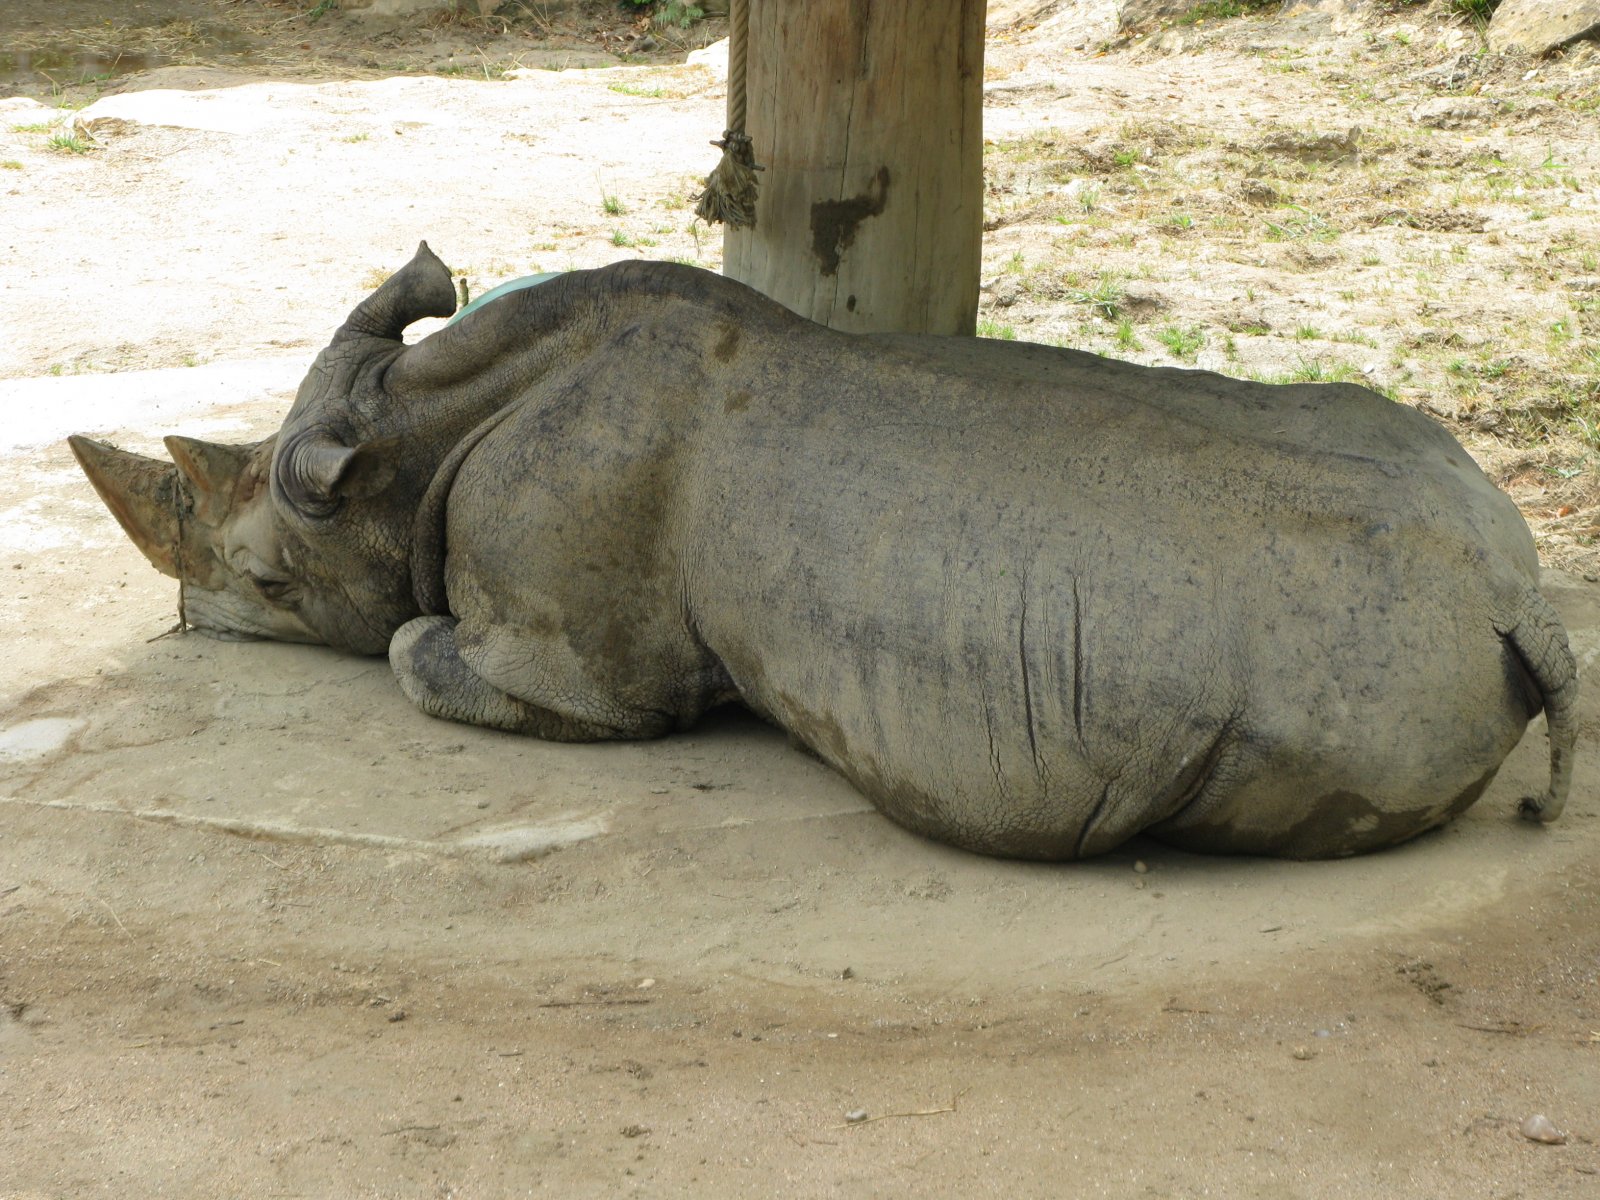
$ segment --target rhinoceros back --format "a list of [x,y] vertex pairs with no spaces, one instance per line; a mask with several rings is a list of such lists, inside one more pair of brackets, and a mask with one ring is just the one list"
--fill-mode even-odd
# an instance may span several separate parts
[[[1065,352],[895,337],[876,341],[900,355],[839,355],[828,368],[828,398],[768,396],[768,411],[732,436],[744,461],[762,466],[723,482],[707,516],[746,599],[737,621],[701,618],[707,638],[748,700],[802,738],[904,825],[985,852],[1050,859],[1095,853],[1151,826],[1178,844],[1306,855],[1350,852],[1410,836],[1471,803],[1520,735],[1530,713],[1495,622],[1508,600],[1531,586],[1537,562],[1522,519],[1444,430],[1417,414],[1355,387],[1271,388],[1196,372],[1141,370]],[[752,530],[752,513],[773,514],[767,528]]]

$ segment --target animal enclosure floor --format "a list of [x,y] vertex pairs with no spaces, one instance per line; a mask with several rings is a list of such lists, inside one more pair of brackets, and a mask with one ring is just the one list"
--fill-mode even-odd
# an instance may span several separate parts
[[[1582,1194],[1600,1160],[1593,1145],[1597,872],[1600,847],[1592,692],[1572,803],[1561,823],[1538,830],[1511,815],[1547,769],[1537,721],[1486,797],[1455,825],[1392,852],[1330,864],[1196,858],[1140,841],[1100,861],[1053,867],[982,859],[910,837],[876,815],[841,780],[748,716],[717,714],[695,733],[651,743],[563,747],[430,720],[402,699],[384,662],[302,647],[169,636],[175,589],[140,560],[83,482],[60,439],[70,429],[107,425],[100,379],[28,380],[0,494],[13,585],[3,600],[9,668],[0,700],[0,1064],[10,1098],[0,1137],[0,1195],[81,1195],[116,1177],[128,1194],[438,1193],[735,1193],[744,1179],[806,1195],[856,1190],[1046,1194],[1060,1163],[1078,1155],[1086,1195],[1203,1195],[1201,1171],[1230,1195],[1434,1195],[1491,1182],[1541,1195]],[[173,424],[222,439],[272,425],[301,368],[279,358],[119,375],[112,436],[153,452],[149,430]],[[1546,581],[1585,666],[1600,649],[1600,588],[1552,571]],[[1571,1133],[1566,1147],[1535,1146],[1516,1131],[1537,1110]],[[851,1111],[889,1119],[849,1127]]]
[[[1600,694],[1585,691],[1574,796],[1561,822],[1539,830],[1512,815],[1546,771],[1541,721],[1464,820],[1398,850],[1346,862],[1301,864],[1186,856],[1143,841],[1095,862],[1051,867],[981,859],[911,837],[874,814],[841,780],[748,717],[720,713],[693,734],[647,744],[559,747],[429,720],[402,699],[385,664],[308,648],[171,637],[176,588],[139,558],[83,479],[61,438],[82,431],[152,454],[165,432],[246,441],[276,428],[310,359],[349,309],[424,238],[480,291],[510,276],[646,253],[717,261],[688,231],[681,198],[713,160],[723,94],[692,70],[634,85],[626,72],[317,81],[172,66],[118,83],[85,154],[47,151],[37,108],[0,100],[6,247],[0,377],[0,629],[0,1197],[834,1195],[1334,1198],[1593,1195],[1600,1186]],[[1204,75],[1215,92],[1297,113],[1310,81],[1221,57],[1141,61],[1115,84],[1133,114]],[[1035,47],[989,101],[996,136],[1021,137],[1035,108],[1066,130],[1104,117],[1087,90],[1032,88],[1052,58]],[[1600,587],[1555,570],[1546,579],[1585,670],[1600,656]],[[1527,135],[1565,162],[1585,153],[1561,110]],[[994,232],[993,271],[1044,237],[1013,220]],[[1034,275],[1002,312],[1053,320]],[[1564,1146],[1531,1142],[1519,1127],[1540,1112],[1567,1135]],[[1078,79],[1107,84],[1124,63],[1084,60]],[[1441,286],[1440,304],[1467,304],[1474,292]],[[1269,251],[1322,247],[1313,231]]]

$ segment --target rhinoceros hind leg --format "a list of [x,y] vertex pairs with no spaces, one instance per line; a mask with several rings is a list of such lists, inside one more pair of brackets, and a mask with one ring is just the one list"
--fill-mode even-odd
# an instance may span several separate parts
[[663,730],[637,731],[609,726],[573,717],[523,701],[486,681],[463,660],[457,640],[457,619],[444,616],[424,616],[408,622],[395,633],[390,644],[389,659],[403,693],[430,716],[535,736],[548,740],[578,742],[650,736]]

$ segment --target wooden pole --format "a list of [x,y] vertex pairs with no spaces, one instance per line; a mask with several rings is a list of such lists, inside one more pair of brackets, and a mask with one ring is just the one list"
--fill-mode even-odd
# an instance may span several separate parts
[[754,228],[724,230],[724,271],[815,321],[843,330],[972,334],[975,328],[982,226],[981,121],[984,0],[751,0],[748,53],[748,131],[763,172]]

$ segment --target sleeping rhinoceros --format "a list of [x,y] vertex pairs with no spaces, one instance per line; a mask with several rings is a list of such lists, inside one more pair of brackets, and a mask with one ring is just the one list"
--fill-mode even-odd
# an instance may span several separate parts
[[1459,814],[1480,795],[1542,706],[1551,744],[1550,790],[1523,803],[1525,816],[1554,820],[1569,789],[1577,681],[1562,625],[1538,590],[1534,544],[1518,512],[1444,430],[1413,410],[1351,385],[1268,386],[1201,372],[1139,367],[1072,351],[967,338],[844,335],[803,320],[738,283],[692,268],[641,261],[567,275],[501,298],[410,347],[399,339],[412,320],[454,310],[449,271],[423,246],[409,265],[357,308],[315,363],[276,439],[237,448],[169,438],[177,468],[75,437],[79,460],[125,527],[158,568],[179,576],[189,619],[203,631],[315,641],[389,657],[404,693],[435,716],[562,740],[650,737],[691,725],[708,707],[737,699],[788,731],[909,829],[984,853],[1054,860],[1102,853],[1139,831],[1182,848],[1308,857],[1342,855],[1396,843]]

